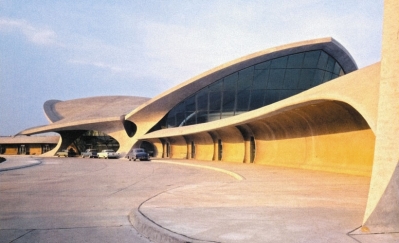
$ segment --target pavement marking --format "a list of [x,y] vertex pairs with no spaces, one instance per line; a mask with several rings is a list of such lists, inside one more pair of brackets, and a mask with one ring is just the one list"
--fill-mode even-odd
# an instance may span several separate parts
[[223,169],[210,166],[201,165],[184,163],[178,162],[173,162],[162,160],[152,160],[152,162],[162,163],[171,164],[181,165],[185,166],[194,167],[200,168],[207,169],[219,172],[224,173],[231,176],[239,181],[244,180],[244,177],[234,172]]

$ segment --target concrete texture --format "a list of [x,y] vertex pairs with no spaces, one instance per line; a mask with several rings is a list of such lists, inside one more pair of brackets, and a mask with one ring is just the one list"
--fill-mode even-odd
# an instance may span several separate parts
[[0,172],[0,242],[149,242],[148,236],[154,242],[352,242],[399,242],[399,234],[379,234],[365,235],[358,231],[366,203],[370,178],[357,176],[251,164],[250,165],[220,162],[207,162],[180,160],[141,162],[130,162],[126,160],[107,160],[72,158],[37,158],[42,164],[32,167]]
[[399,232],[399,138],[399,104],[398,100],[399,94],[399,40],[398,36],[399,28],[399,2],[395,0],[384,0],[384,9],[381,68],[379,86],[378,121],[376,133],[375,154],[373,164],[373,171],[368,202],[364,219],[364,231],[373,233],[390,232]]

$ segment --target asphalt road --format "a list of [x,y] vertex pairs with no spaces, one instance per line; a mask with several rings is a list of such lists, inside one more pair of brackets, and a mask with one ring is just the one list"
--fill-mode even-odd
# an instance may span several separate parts
[[166,190],[186,185],[191,182],[203,181],[204,173],[217,173],[195,168],[172,166],[165,164],[146,162],[130,162],[126,160],[108,160],[73,158],[41,158],[43,163],[36,166],[20,169],[0,172],[0,242],[139,242],[151,242],[144,237],[139,235],[128,220],[128,216],[131,210],[138,207],[143,201]]

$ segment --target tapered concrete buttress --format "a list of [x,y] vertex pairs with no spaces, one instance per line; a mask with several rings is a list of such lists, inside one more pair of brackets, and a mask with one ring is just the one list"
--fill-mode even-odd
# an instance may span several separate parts
[[367,205],[363,223],[362,231],[374,233],[399,232],[399,170],[398,166],[399,158],[399,14],[399,1],[395,0],[385,0],[384,5],[383,33],[382,46],[381,73],[380,83],[376,138],[373,168]]

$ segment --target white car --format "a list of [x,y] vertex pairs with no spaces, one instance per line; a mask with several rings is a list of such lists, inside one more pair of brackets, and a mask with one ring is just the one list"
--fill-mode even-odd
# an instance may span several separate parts
[[118,158],[119,156],[120,155],[113,150],[111,149],[106,149],[104,150],[100,151],[102,152],[97,153],[98,158],[102,158],[106,159],[111,158]]

